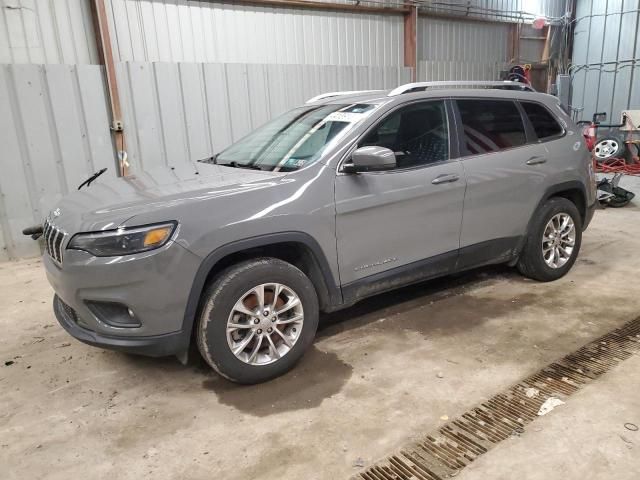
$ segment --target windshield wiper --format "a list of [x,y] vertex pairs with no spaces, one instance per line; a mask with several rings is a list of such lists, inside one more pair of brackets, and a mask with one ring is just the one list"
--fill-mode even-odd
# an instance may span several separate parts
[[197,160],[197,162],[201,163],[212,164],[216,164],[217,160],[218,153],[215,154],[209,157]]
[[100,176],[107,171],[107,168],[102,168],[102,169],[95,173],[81,184],[77,187],[79,191],[83,186],[90,186],[91,183]]
[[229,166],[235,168],[240,168],[258,170],[263,170],[259,165],[244,163],[239,163],[235,161],[229,161],[231,162],[223,163],[217,163],[218,165],[225,166]]

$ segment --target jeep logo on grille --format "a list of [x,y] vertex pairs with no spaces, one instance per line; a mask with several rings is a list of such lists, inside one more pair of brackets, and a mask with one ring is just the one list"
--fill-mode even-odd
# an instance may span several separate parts
[[60,208],[56,208],[56,209],[52,211],[52,216],[55,218],[59,217],[61,215],[61,211]]

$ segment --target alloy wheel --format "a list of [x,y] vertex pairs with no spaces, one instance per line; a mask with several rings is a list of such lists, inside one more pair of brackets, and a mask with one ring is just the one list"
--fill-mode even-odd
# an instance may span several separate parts
[[563,267],[571,257],[575,246],[576,235],[575,228],[575,224],[571,216],[565,213],[558,213],[551,218],[543,230],[542,247],[543,259],[548,266],[554,269]]
[[277,361],[287,354],[293,347],[300,337],[304,320],[304,313],[302,303],[298,295],[288,286],[277,283],[266,283],[257,286],[244,293],[235,304],[228,318],[226,332],[229,348],[238,359],[250,365],[266,365]]

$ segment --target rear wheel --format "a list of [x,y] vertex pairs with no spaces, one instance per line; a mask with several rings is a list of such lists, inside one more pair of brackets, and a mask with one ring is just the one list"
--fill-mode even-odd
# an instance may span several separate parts
[[540,208],[527,236],[526,243],[517,265],[519,271],[524,275],[530,278],[541,281],[552,281],[562,277],[570,270],[576,259],[581,245],[582,227],[581,217],[574,203],[567,199],[559,197],[550,199]]
[[222,272],[216,280],[210,284],[203,295],[197,331],[197,343],[201,354],[207,363],[224,377],[235,382],[249,384],[263,382],[283,374],[293,367],[313,341],[318,323],[318,301],[313,285],[306,275],[294,266],[274,258],[263,258],[240,263]]

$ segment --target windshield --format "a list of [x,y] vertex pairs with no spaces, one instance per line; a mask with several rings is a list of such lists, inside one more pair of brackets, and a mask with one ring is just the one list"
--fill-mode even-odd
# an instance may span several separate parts
[[216,156],[216,164],[241,168],[252,168],[271,171],[292,171],[303,167],[317,160],[331,143],[343,135],[354,125],[362,120],[374,109],[375,105],[366,104],[330,105],[297,108],[286,113],[254,131]]

